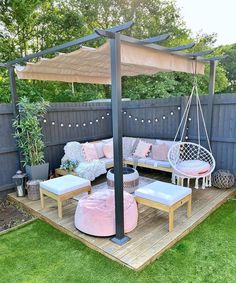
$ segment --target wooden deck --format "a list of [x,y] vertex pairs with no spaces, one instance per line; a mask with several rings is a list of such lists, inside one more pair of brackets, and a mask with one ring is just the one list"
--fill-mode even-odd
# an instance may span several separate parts
[[[9,194],[9,199],[29,210],[35,216],[45,221],[69,235],[78,239],[93,249],[118,262],[134,270],[139,270],[155,259],[167,249],[188,233],[231,196],[235,193],[235,189],[223,190],[212,188],[204,190],[193,190],[193,213],[191,218],[187,218],[186,206],[180,207],[175,213],[175,224],[173,233],[168,232],[168,215],[160,211],[140,205],[139,208],[139,219],[137,228],[127,235],[132,239],[121,247],[111,242],[109,238],[99,238],[86,235],[80,232],[74,227],[73,220],[77,201],[73,200],[66,203],[63,210],[64,214],[63,219],[59,219],[57,213],[57,205],[55,201],[51,199],[46,199],[46,209],[42,210],[40,205],[40,201],[30,201],[26,198],[17,198],[15,193]],[[164,181],[170,181],[170,175],[167,173],[161,175],[155,174],[144,174],[149,177]],[[96,182],[102,182],[105,178],[101,178]]]

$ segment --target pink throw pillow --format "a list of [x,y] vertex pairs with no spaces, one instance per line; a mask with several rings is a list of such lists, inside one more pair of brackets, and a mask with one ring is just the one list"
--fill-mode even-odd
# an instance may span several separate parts
[[83,150],[84,152],[85,160],[88,161],[92,161],[98,159],[99,159],[97,153],[96,149],[94,145],[95,144],[88,143],[86,143],[82,145]]
[[103,151],[106,158],[113,158],[113,143],[111,142],[107,143],[106,142],[103,146]]
[[152,146],[151,157],[152,159],[160,161],[168,161],[168,153],[169,149],[167,145],[164,143],[160,144],[157,144]]
[[145,141],[140,140],[133,155],[137,157],[144,158],[147,156],[150,151],[152,144],[144,142]]

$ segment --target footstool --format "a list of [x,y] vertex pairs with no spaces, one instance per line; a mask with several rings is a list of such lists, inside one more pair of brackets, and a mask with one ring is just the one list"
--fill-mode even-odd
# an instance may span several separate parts
[[159,181],[157,181],[140,188],[135,191],[135,198],[138,203],[164,211],[169,213],[169,232],[173,231],[174,225],[174,211],[181,206],[187,202],[187,214],[190,218],[192,211],[192,191],[190,188],[174,185]]
[[62,205],[63,201],[72,198],[77,195],[81,193],[86,192],[90,193],[91,191],[91,185],[90,181],[73,175],[64,175],[66,176],[59,177],[52,179],[46,181],[40,182],[40,192],[41,204],[42,208],[45,208],[44,195],[45,195],[56,200],[58,204],[58,215],[61,219],[62,217]]
[[[75,227],[82,232],[90,235],[95,236],[105,237],[114,235],[116,233],[115,224],[115,203],[114,190],[101,190],[87,196],[82,197],[78,203],[76,210],[74,219]],[[124,192],[124,230],[126,234],[131,231],[137,226],[138,216],[137,204],[134,198],[130,193]]]

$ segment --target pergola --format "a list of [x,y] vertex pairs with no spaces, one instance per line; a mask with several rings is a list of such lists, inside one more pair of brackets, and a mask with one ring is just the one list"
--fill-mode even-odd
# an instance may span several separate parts
[[[112,240],[120,246],[130,239],[124,233],[123,192],[122,157],[122,125],[121,84],[121,76],[151,75],[160,72],[166,72],[175,71],[191,73],[195,70],[196,74],[204,74],[204,63],[210,63],[209,102],[208,107],[212,107],[212,100],[214,92],[215,79],[216,61],[225,58],[225,56],[219,56],[208,58],[202,57],[211,53],[213,51],[206,51],[190,53],[184,53],[183,50],[193,47],[195,43],[167,48],[153,43],[165,41],[169,36],[169,34],[165,34],[142,40],[120,34],[120,32],[129,28],[133,25],[132,21],[106,30],[98,29],[92,34],[73,41],[14,60],[5,63],[1,63],[0,67],[4,67],[8,69],[9,73],[13,110],[14,115],[18,113],[15,74],[15,70],[19,79],[27,79],[57,81],[105,84],[111,84],[112,90],[112,124],[113,134],[115,189],[115,205],[116,227],[116,235]],[[81,45],[101,37],[106,37],[109,41],[98,48],[83,47]],[[78,50],[68,53],[61,53],[50,59],[43,58],[42,56],[60,51],[73,46],[79,46]],[[37,63],[30,63],[28,61],[35,58],[41,58]],[[28,62],[24,67],[18,64]],[[210,124],[207,129],[211,129]]]

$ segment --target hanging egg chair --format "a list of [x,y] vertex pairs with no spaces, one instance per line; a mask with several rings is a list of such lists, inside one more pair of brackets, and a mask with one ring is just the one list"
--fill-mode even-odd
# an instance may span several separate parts
[[[175,137],[174,141],[176,141],[179,134],[181,133],[180,141],[174,144],[170,149],[168,153],[168,158],[169,162],[173,169],[172,182],[182,186],[186,178],[189,187],[190,179],[195,179],[195,188],[199,188],[199,180],[201,180],[203,189],[211,186],[211,175],[215,168],[215,160],[213,156],[206,126],[198,91],[196,74],[195,72],[194,78],[194,82],[190,97],[189,98],[182,118],[177,131]],[[183,141],[186,132],[187,124],[188,119],[192,101],[195,95],[196,101],[196,111],[197,133],[197,143]],[[209,151],[200,144],[201,139],[200,134],[200,117],[201,117],[209,149]]]

